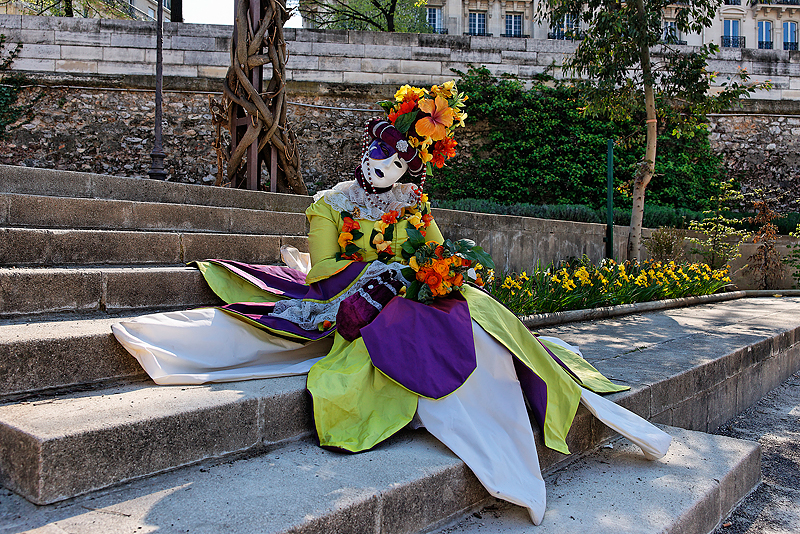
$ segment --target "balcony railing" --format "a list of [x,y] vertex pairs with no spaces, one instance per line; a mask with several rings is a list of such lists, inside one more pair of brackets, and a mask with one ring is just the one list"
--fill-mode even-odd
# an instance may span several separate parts
[[687,41],[676,38],[678,37],[672,36],[665,36],[661,41],[661,43],[671,45],[687,45]]
[[521,34],[502,34],[499,36],[503,37],[516,38],[529,38],[530,36],[531,35]]
[[441,34],[448,34],[448,29],[446,28],[438,28],[432,27],[430,28],[432,33]]
[[796,42],[784,42],[783,45],[784,45],[783,49],[786,50],[793,51],[797,51],[798,49],[798,43]]
[[582,40],[584,37],[584,32],[578,30],[576,31],[560,31],[548,32],[547,38],[553,40]]
[[741,5],[741,0],[724,0],[724,4],[727,5]]
[[758,41],[758,48],[761,49],[773,49],[773,45],[772,41]]
[[800,0],[753,0],[753,4],[770,5],[800,5]]
[[493,35],[492,33],[480,32],[475,31],[477,32],[466,32],[462,35],[477,36],[492,37]]
[[725,48],[745,48],[745,36],[721,36],[721,46]]

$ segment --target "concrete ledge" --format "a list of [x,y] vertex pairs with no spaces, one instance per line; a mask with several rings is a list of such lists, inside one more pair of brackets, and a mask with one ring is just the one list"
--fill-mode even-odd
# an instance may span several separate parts
[[280,245],[290,243],[307,252],[307,238],[272,235],[223,234],[167,232],[135,232],[96,230],[52,230],[21,228],[0,228],[0,264],[8,266],[98,265],[171,264],[184,264],[191,261],[213,258],[224,258],[256,264],[272,264],[280,261]]
[[4,226],[63,229],[159,230],[165,231],[208,232],[242,234],[283,235],[307,235],[307,220],[303,214],[234,208],[132,201],[58,197],[0,193],[0,206],[5,206],[4,212],[0,214],[0,224]]
[[64,311],[104,311],[210,305],[218,305],[222,302],[208,287],[199,271],[186,267],[171,267],[105,268],[89,267],[85,268],[0,268],[0,317]]
[[150,202],[236,208],[294,213],[303,213],[313,199],[308,196],[242,190],[219,187],[172,183],[140,178],[128,178],[96,174],[6,165],[0,165],[0,192],[31,195]]
[[[589,532],[596,534],[626,533],[703,534],[712,531],[740,499],[747,495],[760,481],[760,447],[757,443],[666,427],[673,439],[670,450],[664,458],[654,462],[644,460],[639,449],[622,439],[614,441],[611,448],[602,448],[546,476],[548,504],[543,523],[535,529],[535,533],[582,534]],[[488,510],[482,510],[439,532],[451,534],[474,534],[488,532],[499,534],[521,534],[533,531],[526,513],[522,508],[503,502],[493,502]]]

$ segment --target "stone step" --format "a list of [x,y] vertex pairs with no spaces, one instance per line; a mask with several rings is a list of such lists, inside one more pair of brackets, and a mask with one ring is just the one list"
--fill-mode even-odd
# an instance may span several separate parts
[[88,229],[143,230],[273,235],[307,235],[307,222],[304,214],[238,208],[209,206],[85,198],[71,198],[2,193],[0,197],[0,226],[58,229]]
[[220,300],[208,287],[198,269],[181,266],[89,267],[0,268],[0,318],[30,314],[62,312],[118,311],[136,309],[191,307],[222,304]]
[[753,442],[667,427],[673,439],[670,451],[663,459],[653,462],[645,461],[637,447],[621,439],[549,474],[546,478],[548,505],[542,524],[533,528],[524,509],[505,502],[493,502],[461,520],[435,532],[439,534],[474,534],[490,532],[494,534],[584,534],[588,532],[595,534],[705,534],[712,531],[736,504],[760,483],[760,444]]
[[72,313],[61,316],[28,317],[2,320],[0,326],[0,401],[61,392],[71,388],[84,388],[114,382],[145,380],[147,376],[139,364],[116,340],[111,331],[112,324],[132,315],[95,312],[76,317]]
[[[148,531],[170,532],[283,533],[323,534],[336,533],[404,534],[430,531],[491,500],[464,463],[423,430],[402,432],[374,450],[354,455],[325,451],[308,442],[297,442],[254,458],[196,465],[56,505],[36,506],[8,492],[0,501],[0,527],[15,532],[67,531],[88,534]],[[751,442],[665,427],[673,437],[673,445],[665,458],[649,463],[627,445],[617,442],[612,449],[603,449],[547,475],[548,509],[538,529],[531,524],[522,508],[508,504],[503,516],[482,532],[613,532],[625,534],[652,532],[703,534],[724,516],[720,515],[744,496],[759,481],[759,445]],[[499,508],[481,514],[484,521]]]
[[230,234],[189,232],[126,231],[106,230],[58,230],[23,228],[0,228],[0,265],[29,266],[115,264],[182,264],[192,261],[213,258],[225,258],[254,264],[272,264],[280,262],[280,245],[290,245],[307,252],[307,237],[301,236]]
[[[0,479],[35,502],[50,502],[210,457],[234,454],[305,436],[312,432],[308,400],[304,391],[304,376],[204,386],[156,386],[143,383],[8,404],[0,407]],[[800,368],[800,328],[796,317],[787,312],[796,308],[800,299],[746,299],[542,330],[542,334],[557,334],[580,345],[588,360],[617,381],[630,384],[632,389],[609,398],[648,419],[703,431],[715,427],[740,412]],[[614,434],[581,407],[566,441],[573,452],[587,451]],[[546,469],[564,461],[566,457],[543,446],[537,434],[541,466]]]
[[298,213],[303,213],[313,200],[308,196],[285,194],[173,183],[146,179],[119,177],[89,173],[0,165],[0,192],[27,195],[118,200],[180,204]]

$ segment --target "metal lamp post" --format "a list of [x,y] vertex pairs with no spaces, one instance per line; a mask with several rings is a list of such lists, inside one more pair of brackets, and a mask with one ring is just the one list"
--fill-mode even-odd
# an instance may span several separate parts
[[163,73],[163,0],[158,0],[157,19],[157,46],[156,69],[155,112],[155,138],[153,151],[151,153],[151,167],[148,173],[151,179],[165,180],[167,176],[164,165],[165,154],[162,147],[162,95]]

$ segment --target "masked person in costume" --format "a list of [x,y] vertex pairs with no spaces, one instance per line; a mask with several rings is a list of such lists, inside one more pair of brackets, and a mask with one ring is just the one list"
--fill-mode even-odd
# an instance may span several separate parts
[[[547,447],[569,455],[565,439],[580,402],[605,423],[638,444],[648,459],[661,458],[669,448],[670,437],[645,420],[596,394],[627,390],[610,382],[581,357],[580,350],[558,339],[533,336],[510,311],[465,280],[480,280],[476,256],[480,248],[445,240],[432,217],[423,187],[425,174],[455,154],[454,129],[464,123],[464,98],[452,82],[426,90],[404,85],[392,101],[383,103],[389,118],[371,120],[365,128],[361,163],[353,179],[318,194],[308,209],[310,264],[306,255],[284,250],[287,266],[250,265],[221,259],[196,263],[212,289],[228,304],[220,307],[150,315],[113,325],[113,333],[158,384],[192,384],[307,374],[317,433],[321,446],[353,452],[366,451],[411,423],[423,426],[463,460],[492,495],[526,507],[534,524],[541,523],[545,509],[545,490],[525,400],[540,427]],[[398,182],[406,175],[420,184]]]

